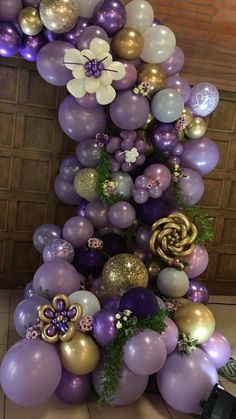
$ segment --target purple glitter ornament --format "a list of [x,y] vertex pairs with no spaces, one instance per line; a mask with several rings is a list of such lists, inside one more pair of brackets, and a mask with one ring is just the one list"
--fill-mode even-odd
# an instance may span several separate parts
[[199,83],[192,87],[189,101],[188,102],[188,106],[196,116],[204,117],[208,115],[213,112],[217,105],[219,101],[219,93],[216,87],[210,83]]
[[48,262],[52,260],[59,259],[63,259],[70,263],[73,261],[74,255],[74,249],[72,245],[68,241],[61,239],[55,239],[46,245],[43,252],[43,258],[44,262]]

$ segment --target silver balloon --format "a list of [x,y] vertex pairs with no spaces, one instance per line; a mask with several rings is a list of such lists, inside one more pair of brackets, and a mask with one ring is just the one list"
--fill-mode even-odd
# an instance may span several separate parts
[[131,195],[131,190],[133,186],[133,181],[130,175],[126,173],[122,172],[116,172],[112,174],[112,177],[116,184],[116,190],[115,188],[116,193],[121,195],[123,197],[129,199]]
[[151,111],[157,120],[164,123],[169,123],[174,121],[178,119],[182,112],[184,108],[184,100],[181,94],[177,90],[173,89],[163,89],[156,94],[153,98],[151,105]]

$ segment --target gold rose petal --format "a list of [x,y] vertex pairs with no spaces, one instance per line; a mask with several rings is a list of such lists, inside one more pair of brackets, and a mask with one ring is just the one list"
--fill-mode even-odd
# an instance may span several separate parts
[[54,336],[48,336],[47,332],[48,328],[52,325],[50,324],[48,324],[44,326],[42,332],[41,336],[44,341],[51,344],[56,344],[54,343],[58,342],[59,338],[59,336],[57,332]]
[[76,308],[77,312],[75,316],[71,318],[70,317],[70,321],[71,321],[75,323],[79,323],[82,318],[83,314],[83,309],[81,305],[76,303],[72,305],[71,304],[70,309]]
[[65,306],[65,310],[69,309],[70,305],[70,301],[68,297],[62,294],[59,294],[54,297],[53,302],[52,304],[54,309],[57,310],[57,302],[61,300],[64,302]]
[[39,310],[38,311],[38,316],[41,321],[45,323],[51,323],[51,319],[45,316],[45,314],[44,314],[47,309],[54,311],[52,306],[51,304],[48,304],[41,306]]
[[59,337],[60,341],[65,342],[66,342],[70,341],[73,337],[76,331],[75,324],[71,323],[68,324],[69,328],[68,330],[65,334],[59,333]]

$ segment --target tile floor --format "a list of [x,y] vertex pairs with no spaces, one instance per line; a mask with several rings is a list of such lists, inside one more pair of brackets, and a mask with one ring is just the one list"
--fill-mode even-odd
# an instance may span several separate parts
[[[186,419],[191,417],[191,416],[176,412],[165,404],[159,395],[151,392],[147,393],[136,402],[126,407],[119,407],[113,408],[107,407],[101,408],[97,408],[95,395],[92,395],[87,403],[81,406],[72,407],[61,403],[55,398],[36,408],[21,408],[15,405],[5,398],[0,389],[0,419],[98,419],[130,419],[134,417],[137,419]],[[7,348],[13,344],[18,338],[13,326],[12,320],[15,306],[22,298],[22,293],[18,291],[0,291],[0,361]],[[217,329],[223,333],[229,340],[234,347],[236,344],[236,328],[235,324],[236,314],[236,305],[218,305],[212,304],[210,307],[215,315],[217,323]],[[215,302],[236,304],[236,297],[224,297],[216,296],[211,298],[210,302]],[[236,385],[220,379],[222,385],[227,391],[236,396]]]

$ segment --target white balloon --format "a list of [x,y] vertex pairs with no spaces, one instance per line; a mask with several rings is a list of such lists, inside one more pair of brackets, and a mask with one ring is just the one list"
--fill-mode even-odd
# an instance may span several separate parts
[[151,111],[157,120],[164,123],[169,123],[174,121],[179,118],[184,108],[184,100],[181,94],[177,90],[173,89],[164,89],[160,91],[153,97],[151,105]]
[[161,25],[151,27],[143,33],[144,46],[143,50],[141,54],[141,59],[148,63],[161,63],[168,59],[173,53],[175,49],[176,43],[176,39],[174,34],[172,30],[168,27]]
[[188,291],[189,285],[189,280],[187,276],[184,271],[181,271],[174,268],[166,268],[162,270],[161,270],[158,276],[157,281],[157,287],[161,294],[167,297],[183,297],[186,293]]
[[81,305],[83,309],[83,317],[90,316],[92,316],[97,312],[101,310],[101,307],[99,301],[96,296],[92,293],[88,291],[84,290],[80,290],[82,291],[77,291],[73,293],[69,296],[71,303],[77,303]]
[[101,0],[77,0],[79,5],[79,16],[84,17],[90,18],[93,16],[94,10],[97,5],[97,4],[101,2]]
[[125,198],[129,199],[131,195],[131,190],[133,186],[133,181],[131,177],[128,173],[120,172],[120,171],[112,174],[112,178],[115,182],[116,184],[116,188],[115,190],[117,194],[119,194]]
[[154,18],[154,12],[152,6],[145,0],[132,0],[131,2],[127,4],[126,9],[127,14],[126,27],[134,28],[140,32],[141,33],[145,31],[149,28],[150,28],[153,22]]

